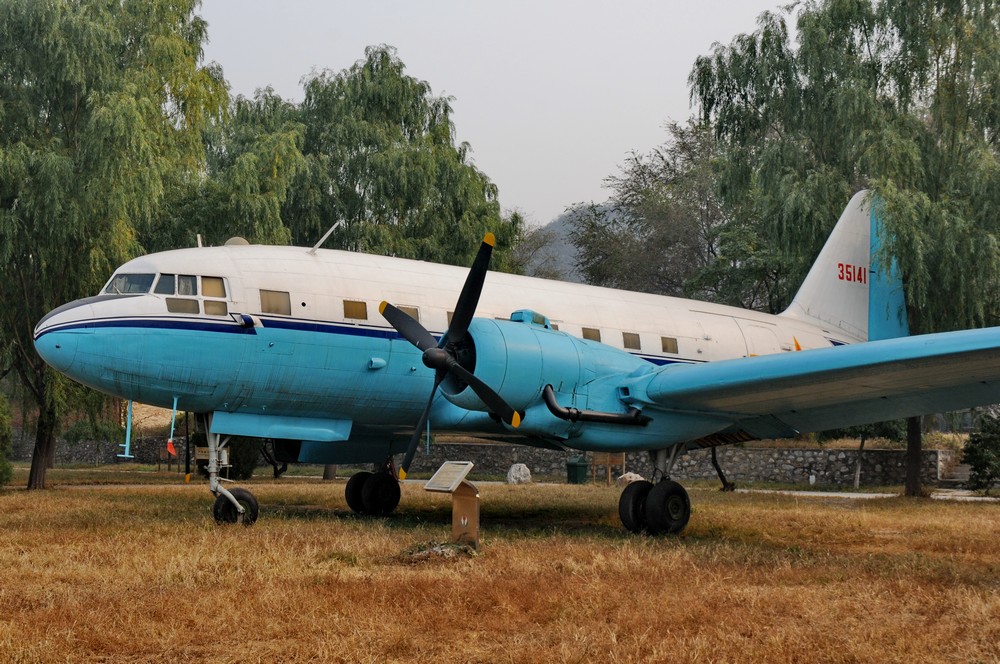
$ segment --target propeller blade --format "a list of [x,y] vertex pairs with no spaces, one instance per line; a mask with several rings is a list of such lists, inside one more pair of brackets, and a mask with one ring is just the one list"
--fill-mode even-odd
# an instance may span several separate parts
[[473,264],[470,269],[456,306],[446,337],[448,343],[457,345],[463,339],[474,316],[484,283],[496,237],[491,233],[486,233]]
[[449,369],[470,386],[490,411],[496,414],[505,422],[516,428],[520,425],[521,419],[520,414],[516,411],[496,392],[480,379],[456,362],[450,365]]
[[404,312],[384,300],[379,307],[380,314],[407,340],[422,351],[437,347],[438,341],[418,322]]
[[443,380],[445,376],[445,371],[436,371],[435,381],[425,408],[422,412],[410,440],[402,463],[398,472],[398,480],[404,480],[405,479],[416,452],[420,437],[427,422],[434,398],[440,384]]

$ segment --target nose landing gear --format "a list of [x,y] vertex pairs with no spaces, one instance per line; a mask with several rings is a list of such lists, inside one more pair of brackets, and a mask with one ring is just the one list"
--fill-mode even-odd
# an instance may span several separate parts
[[246,526],[251,526],[256,521],[259,514],[259,506],[257,500],[250,491],[240,488],[235,488],[230,491],[223,487],[219,476],[220,460],[220,449],[225,446],[227,441],[220,441],[220,434],[210,432],[210,427],[207,420],[205,428],[208,450],[208,460],[207,469],[209,476],[209,489],[216,497],[213,507],[213,517],[218,524],[229,524],[240,523]]

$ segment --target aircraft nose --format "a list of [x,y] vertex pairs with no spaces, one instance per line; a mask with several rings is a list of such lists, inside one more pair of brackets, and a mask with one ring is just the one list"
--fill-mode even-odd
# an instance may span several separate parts
[[93,328],[88,324],[93,318],[91,303],[94,298],[85,298],[58,307],[41,319],[34,331],[34,342],[36,350],[45,362],[58,371],[66,373],[73,364],[77,354],[81,335],[93,333]]
[[45,362],[58,371],[65,373],[71,368],[76,357],[79,335],[71,331],[52,331],[35,338],[34,342],[36,350]]

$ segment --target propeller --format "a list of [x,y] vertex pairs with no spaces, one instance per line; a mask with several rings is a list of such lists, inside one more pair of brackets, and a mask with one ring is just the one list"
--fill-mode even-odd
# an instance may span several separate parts
[[422,412],[409,443],[404,459],[399,471],[399,480],[405,478],[414,457],[421,434],[427,422],[434,398],[441,383],[450,375],[468,385],[486,406],[503,421],[516,428],[520,423],[520,415],[494,390],[460,364],[457,355],[457,350],[464,339],[475,313],[487,272],[495,240],[493,233],[487,233],[484,238],[464,284],[448,329],[439,341],[417,321],[408,314],[387,302],[382,302],[378,310],[398,333],[423,353],[422,362],[435,371],[434,383],[425,408]]

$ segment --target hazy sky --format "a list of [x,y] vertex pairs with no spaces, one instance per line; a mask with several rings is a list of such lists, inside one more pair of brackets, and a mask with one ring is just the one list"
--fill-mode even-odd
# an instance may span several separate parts
[[488,3],[456,0],[419,2],[304,0],[204,0],[200,13],[208,21],[210,42],[205,51],[206,61],[220,62],[234,94],[252,95],[255,89],[269,85],[286,100],[302,101],[301,79],[314,69],[341,71],[363,57],[367,45],[388,44],[396,47],[409,75],[428,82],[435,95],[451,95],[457,139],[471,144],[474,163],[498,185],[503,209],[520,209],[532,224],[545,224],[574,202],[606,200],[602,179],[617,172],[631,150],[644,152],[663,142],[667,120],[685,121],[692,113],[686,80],[697,55],[710,53],[714,42],[729,43],[735,35],[755,30],[757,15],[781,4],[774,0],[711,0],[689,1],[617,0],[613,3],[590,0],[501,0]]

